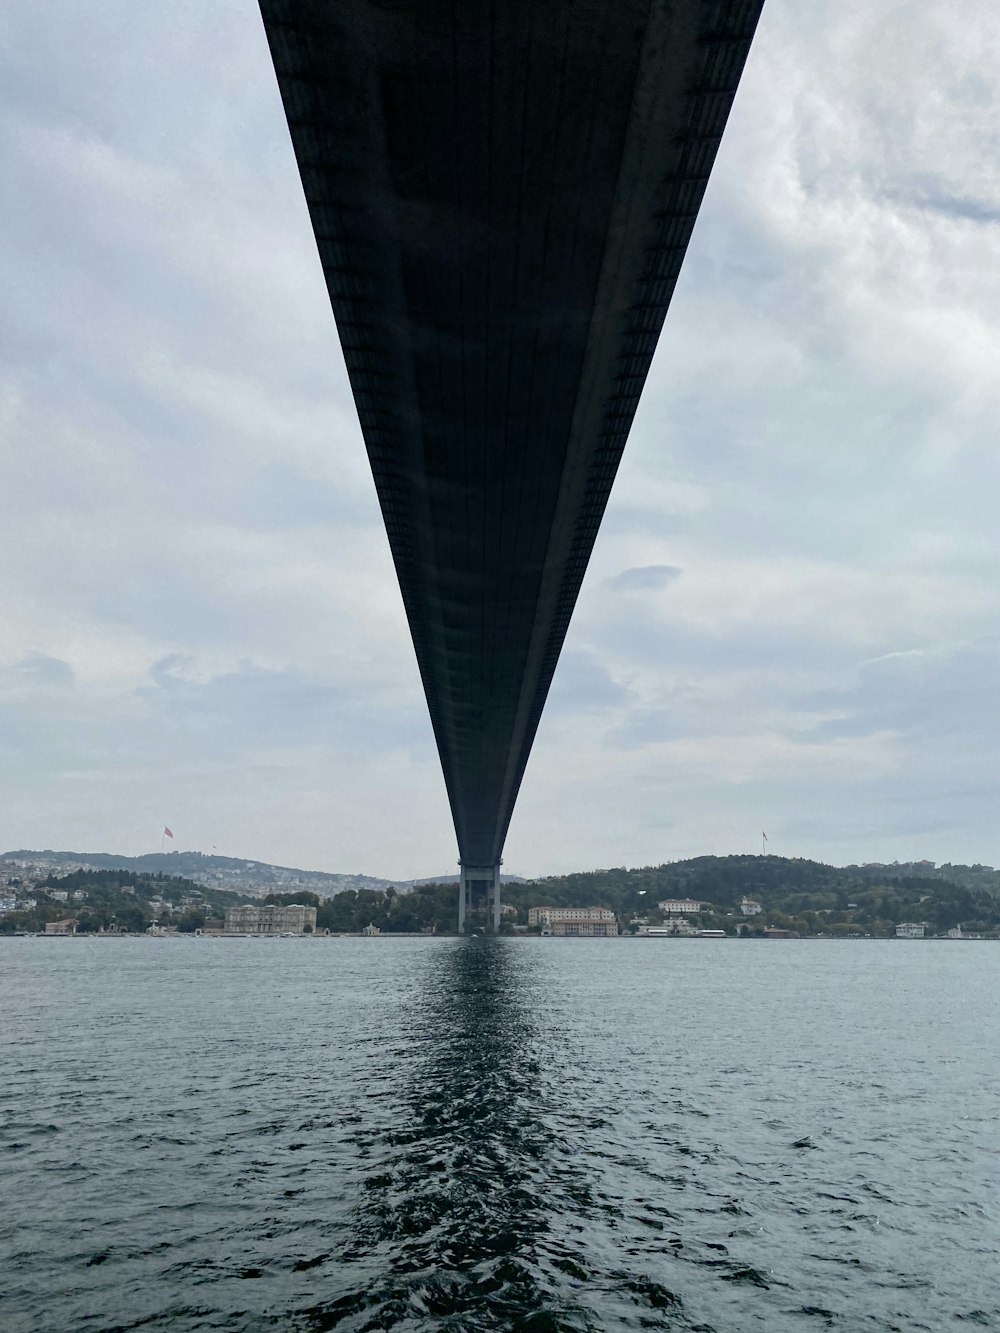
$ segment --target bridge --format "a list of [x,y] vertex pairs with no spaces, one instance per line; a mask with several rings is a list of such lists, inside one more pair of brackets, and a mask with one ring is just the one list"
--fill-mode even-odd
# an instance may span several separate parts
[[459,926],[499,923],[501,855],[521,780],[593,546],[764,0],[260,0],[265,28],[396,569],[446,783],[460,852]]

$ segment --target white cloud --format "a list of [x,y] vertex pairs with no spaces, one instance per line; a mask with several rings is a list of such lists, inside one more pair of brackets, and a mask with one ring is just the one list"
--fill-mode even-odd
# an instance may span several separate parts
[[[870,4],[769,0],[539,734],[505,859],[522,873],[749,848],[766,826],[775,850],[853,859],[918,855],[994,861],[996,618],[1000,265],[999,13],[972,1]],[[454,863],[453,839],[415,664],[258,15],[238,0],[145,7],[114,0],[95,11],[39,0],[5,14],[1,141],[5,369],[0,377],[0,843],[144,849],[167,818],[183,843],[302,864],[394,874],[436,873]]]

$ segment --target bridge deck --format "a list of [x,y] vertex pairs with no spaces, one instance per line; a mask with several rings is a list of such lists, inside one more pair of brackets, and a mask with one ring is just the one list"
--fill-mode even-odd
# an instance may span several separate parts
[[535,731],[763,1],[759,0],[260,0],[265,25],[415,646],[464,862],[485,867],[498,862]]

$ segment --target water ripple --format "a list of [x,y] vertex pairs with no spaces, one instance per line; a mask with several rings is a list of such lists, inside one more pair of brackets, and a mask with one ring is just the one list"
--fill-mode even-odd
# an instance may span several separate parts
[[[0,941],[5,1082],[0,1089],[0,1144],[7,1188],[0,1195],[3,1333],[151,1330],[333,1330],[667,1330],[707,1332],[999,1328],[995,1050],[1000,1046],[995,951],[970,945],[936,958],[933,994],[920,981],[921,950],[803,942],[639,949],[630,941],[283,940],[272,948],[184,939],[152,951],[146,941]],[[941,1024],[941,1001],[962,1018]]]

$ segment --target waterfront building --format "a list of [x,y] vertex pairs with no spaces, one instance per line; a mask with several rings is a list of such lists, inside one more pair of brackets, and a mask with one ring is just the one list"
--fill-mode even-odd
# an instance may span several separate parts
[[740,901],[740,914],[746,917],[750,917],[758,915],[762,912],[763,908],[762,904],[758,901],[743,895]]
[[17,911],[17,898],[13,895],[0,893],[0,914]]
[[548,924],[543,924],[542,933],[557,937],[616,937],[619,933],[617,922],[613,920],[609,922],[586,920],[580,921],[562,920]]
[[685,918],[677,917],[660,926],[641,925],[638,934],[643,936],[656,937],[694,937],[699,933],[697,928]]
[[599,906],[581,907],[567,907],[537,906],[529,909],[528,920],[529,926],[541,925],[545,917],[551,922],[570,920],[577,921],[612,922],[616,919],[614,912],[607,908]]
[[380,929],[370,922],[367,926],[363,927],[361,933],[366,936],[377,936],[382,933]]
[[47,922],[44,927],[44,933],[47,935],[75,935],[77,927],[77,923],[75,918],[67,918],[57,921]]
[[567,936],[584,937],[609,937],[618,935],[618,925],[614,912],[607,908],[594,906],[590,907],[537,907],[529,909],[529,925],[540,925],[544,934],[561,937]]
[[688,898],[662,900],[658,905],[659,910],[666,915],[679,914],[700,913],[706,905],[700,901]]
[[315,907],[302,904],[262,905],[246,905],[226,908],[225,921],[225,933],[251,935],[303,934],[315,931],[317,911]]
[[923,923],[904,922],[906,923],[900,923],[895,926],[895,934],[897,938],[913,939],[924,938],[925,934],[925,927]]

